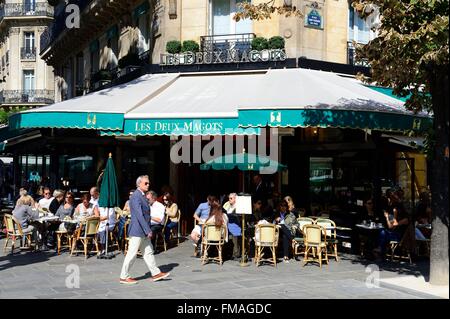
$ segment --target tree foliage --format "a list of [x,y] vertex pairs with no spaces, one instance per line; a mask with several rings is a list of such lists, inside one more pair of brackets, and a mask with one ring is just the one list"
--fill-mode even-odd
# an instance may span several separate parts
[[272,0],[258,4],[253,4],[249,1],[245,1],[241,2],[237,5],[239,11],[234,15],[233,19],[237,22],[243,19],[259,20],[270,19],[274,13],[288,17],[293,16],[302,17],[303,13],[299,10],[298,10],[296,6],[292,6],[289,1],[283,1],[283,4],[279,6],[275,5],[276,0]]
[[364,18],[373,13],[376,8],[380,13],[381,24],[377,30],[377,37],[365,45],[356,45],[357,59],[365,59],[370,64],[372,72],[371,77],[379,85],[393,88],[394,94],[404,97],[411,94],[405,105],[408,109],[415,111],[425,110],[429,112],[432,108],[432,104],[430,88],[431,79],[436,76],[436,72],[448,72],[449,54],[448,35],[449,29],[449,0],[412,0],[408,1],[390,0],[357,0],[352,2],[352,7]]

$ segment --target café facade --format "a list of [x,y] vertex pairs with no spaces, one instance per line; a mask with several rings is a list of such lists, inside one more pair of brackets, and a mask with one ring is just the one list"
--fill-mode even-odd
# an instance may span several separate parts
[[[200,170],[200,164],[220,154],[262,152],[286,166],[284,170],[262,176],[269,187],[275,194],[292,195],[297,205],[312,213],[337,207],[349,211],[354,210],[370,197],[379,201],[382,191],[394,185],[403,187],[411,208],[421,190],[427,187],[426,158],[417,150],[424,138],[405,136],[408,131],[420,136],[430,127],[432,119],[427,113],[413,114],[405,109],[403,100],[393,96],[391,90],[363,84],[350,75],[296,67],[216,70],[203,72],[183,72],[175,66],[161,65],[159,71],[143,75],[131,81],[41,108],[21,112],[9,117],[9,127],[2,129],[1,152],[13,158],[8,184],[2,191],[16,194],[20,186],[36,183],[84,192],[96,183],[106,161],[108,153],[112,153],[124,202],[128,190],[133,188],[136,176],[149,173],[154,189],[159,192],[164,185],[171,185],[183,211],[191,212],[209,193],[222,194],[251,189],[251,177],[255,172]],[[174,151],[182,142],[189,146],[181,151]]]

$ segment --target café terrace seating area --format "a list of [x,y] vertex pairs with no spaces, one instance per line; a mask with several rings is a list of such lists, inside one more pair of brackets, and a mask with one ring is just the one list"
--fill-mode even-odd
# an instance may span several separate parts
[[[385,227],[380,223],[376,224],[364,221],[354,227],[346,227],[338,225],[324,213],[324,216],[297,217],[297,236],[294,237],[290,246],[293,260],[303,266],[313,264],[322,267],[323,264],[330,265],[330,261],[339,262],[341,254],[351,253],[351,242],[355,232],[359,235],[359,250],[360,258],[366,258],[367,239],[359,231],[375,234]],[[91,217],[80,220],[73,220],[67,217],[61,221],[46,211],[40,211],[39,219],[35,221],[46,226],[53,223],[64,223],[65,229],[56,231],[56,245],[55,249],[57,256],[66,251],[73,258],[81,254],[86,258],[100,254],[97,237],[100,221],[98,217]],[[279,226],[271,223],[254,225],[247,223],[245,242],[245,261],[253,260],[256,266],[270,264],[276,267],[280,256],[281,240]],[[11,210],[2,209],[2,232],[5,236],[4,252],[14,253],[20,250],[30,252],[39,250],[39,239],[46,234],[38,232],[35,239],[31,233],[25,233],[20,224],[11,214]],[[414,237],[414,229],[426,227],[431,230],[431,225],[416,225],[416,227],[411,226],[400,241],[390,241],[387,246],[386,259],[392,261],[407,261],[412,264],[412,253],[416,256],[428,256],[430,239],[420,240]],[[226,256],[231,240],[225,241],[226,227],[217,228],[212,225],[207,225],[203,227],[202,240],[200,246],[200,261],[202,265],[212,262],[216,262],[220,265],[229,260]],[[127,230],[130,220],[130,212],[115,207],[116,221],[114,229],[108,233],[108,252],[115,254],[126,254],[128,246]],[[178,215],[179,221],[177,227],[171,229],[169,242],[164,235],[168,219],[166,215],[162,231],[156,235],[156,250],[160,252],[175,248],[188,238],[186,221],[181,219],[181,211]],[[411,233],[415,240],[414,248],[411,248]]]

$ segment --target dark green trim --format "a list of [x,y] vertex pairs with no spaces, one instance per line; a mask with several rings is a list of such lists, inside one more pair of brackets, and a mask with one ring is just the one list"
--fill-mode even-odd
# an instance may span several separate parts
[[99,50],[99,41],[97,40],[95,40],[91,42],[89,46],[90,52],[94,52]]
[[138,18],[138,17],[147,13],[150,7],[148,1],[144,1],[143,3],[134,9],[133,14],[133,18]]
[[13,129],[28,128],[64,128],[87,129],[122,130],[123,126],[124,117],[122,113],[118,113],[76,112],[71,113],[67,112],[27,112],[23,113],[17,113],[11,116],[9,120],[10,126]]
[[327,127],[346,128],[367,129],[391,131],[406,131],[410,130],[421,131],[425,131],[432,126],[432,117],[426,117],[395,113],[359,111],[310,109],[312,110],[301,109],[299,110],[274,109],[276,110],[239,110],[239,124],[243,127],[263,127],[267,126],[274,127]]
[[108,41],[110,39],[118,36],[118,27],[119,26],[115,25],[114,26],[110,28],[107,32],[107,37]]

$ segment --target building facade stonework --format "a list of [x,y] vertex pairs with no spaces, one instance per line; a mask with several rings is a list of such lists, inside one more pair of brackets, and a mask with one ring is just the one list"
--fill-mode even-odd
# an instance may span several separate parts
[[53,8],[45,1],[37,1],[31,0],[22,2],[17,0],[0,1],[0,106],[6,110],[27,107],[34,107],[46,105],[54,102],[54,81],[53,68],[47,64],[39,55],[40,48],[39,43],[39,38],[53,19]]
[[[55,7],[55,22],[41,37],[41,57],[55,69],[57,101],[79,96],[102,87],[116,77],[124,76],[143,64],[158,65],[165,62],[166,42],[195,40],[203,51],[209,44],[218,47],[249,47],[253,38],[280,36],[285,40],[285,55],[289,58],[305,57],[309,59],[340,63],[351,62],[349,55],[354,34],[364,34],[364,39],[372,37],[370,29],[364,22],[356,21],[348,0],[315,1],[303,0],[292,0],[292,4],[303,11],[305,18],[274,15],[271,19],[259,21],[242,20],[237,22],[232,19],[238,9],[239,0],[163,0],[145,1],[100,0],[94,1],[74,1],[80,11],[80,28],[68,29],[65,25],[66,20],[72,17],[64,1]],[[314,20],[320,22],[319,27],[309,23],[308,16],[314,10]],[[253,0],[254,5],[261,3],[265,0]],[[275,4],[280,5],[283,0],[277,0]]]

